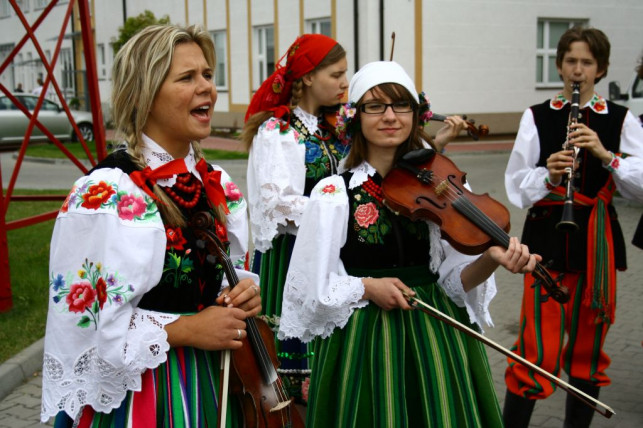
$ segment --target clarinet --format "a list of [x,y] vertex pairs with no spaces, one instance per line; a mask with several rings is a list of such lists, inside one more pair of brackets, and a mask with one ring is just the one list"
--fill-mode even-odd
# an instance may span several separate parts
[[573,207],[574,199],[573,180],[575,173],[577,156],[580,148],[574,146],[570,141],[571,125],[577,123],[579,115],[580,91],[580,83],[574,81],[572,92],[570,113],[569,115],[566,140],[563,144],[563,150],[573,150],[572,156],[573,160],[572,166],[565,169],[566,179],[566,192],[561,220],[556,225],[556,229],[561,231],[568,232],[576,231],[580,228],[574,220]]

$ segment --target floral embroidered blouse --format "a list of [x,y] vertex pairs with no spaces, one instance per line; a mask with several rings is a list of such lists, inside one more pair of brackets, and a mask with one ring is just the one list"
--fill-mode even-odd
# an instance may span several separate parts
[[[365,269],[417,265],[423,263],[440,276],[438,283],[456,305],[466,308],[472,323],[492,325],[488,307],[496,292],[494,275],[465,294],[460,278],[461,270],[478,257],[460,254],[441,237],[438,226],[430,222],[412,222],[405,219],[393,220],[390,211],[381,204],[377,190],[382,179],[371,165],[366,162],[342,175],[335,175],[321,180],[314,188],[304,214],[295,244],[286,280],[278,338],[283,339],[295,337],[307,342],[317,336],[328,337],[335,328],[343,328],[354,311],[369,305],[369,300],[363,300],[364,288],[362,278],[349,275],[345,267]],[[399,258],[400,252],[393,236],[393,227],[399,227],[403,243],[416,251],[410,251],[404,261]]]
[[[42,422],[64,410],[73,418],[84,405],[90,405],[98,412],[107,412],[119,406],[128,391],[140,391],[142,373],[164,362],[169,346],[164,326],[176,320],[180,314],[197,312],[212,302],[227,282],[218,265],[209,262],[189,229],[165,227],[154,200],[132,181],[123,162],[106,167],[98,167],[76,181],[60,211],[53,232],[50,257],[49,301],[43,372]],[[230,241],[229,253],[240,279],[251,277],[258,282],[256,275],[244,270],[247,254],[248,230],[245,200],[226,172],[212,164],[213,169],[221,172],[221,181],[229,211],[225,226],[218,224],[216,233]],[[153,170],[174,159],[153,141],[144,136],[144,154],[148,166]],[[191,148],[184,164],[194,180],[204,181],[197,169],[194,153]],[[177,183],[177,175],[156,181],[160,186],[171,187]],[[194,209],[208,207],[204,191]]]
[[319,180],[336,172],[339,161],[347,155],[349,146],[343,144],[318,126],[319,119],[298,107],[294,110],[290,125],[279,119],[271,118],[261,125],[253,141],[249,156],[247,180],[251,230],[255,248],[263,252],[271,248],[273,239],[278,235],[287,233],[295,235],[311,190]]

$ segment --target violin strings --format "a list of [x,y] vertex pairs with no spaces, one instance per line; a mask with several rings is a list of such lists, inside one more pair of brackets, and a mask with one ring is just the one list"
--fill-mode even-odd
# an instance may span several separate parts
[[[461,194],[453,189],[453,184],[447,179],[438,175],[433,175],[433,180],[448,183],[446,190],[439,195],[435,192],[440,198],[443,194],[445,198],[449,202],[468,219],[473,222],[481,229],[495,239],[506,248],[509,242],[509,237],[503,229],[501,228],[468,199],[465,195]],[[436,187],[432,181],[431,185],[434,191]],[[461,205],[456,203],[461,201]]]
[[[495,233],[496,240],[506,248],[508,248],[510,236],[493,221],[464,195],[453,189],[453,184],[447,179],[438,175],[433,175],[433,179],[430,185],[438,197],[444,194],[445,199],[448,201],[467,218],[472,221],[476,220],[485,227],[475,224],[484,231],[490,234],[493,238]],[[535,268],[538,278],[549,285],[549,288],[557,288],[557,286],[547,270],[537,261]],[[448,183],[446,190],[439,195],[435,191],[435,181],[444,182]],[[457,204],[457,202],[462,202],[462,204]]]
[[[278,379],[270,383],[274,391],[275,395],[279,401],[287,401],[289,397],[284,389],[279,377],[265,347],[258,343],[261,337],[256,324],[253,318],[247,319],[247,329],[250,330],[249,341],[253,341],[253,347],[254,351],[263,373],[272,378]],[[232,263],[229,257],[225,253],[224,261],[229,282],[232,289],[239,281],[238,276]],[[223,255],[222,250],[221,251],[221,255]]]

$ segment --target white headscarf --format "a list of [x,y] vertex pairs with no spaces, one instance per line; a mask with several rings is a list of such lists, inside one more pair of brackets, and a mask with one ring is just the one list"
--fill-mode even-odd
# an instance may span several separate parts
[[413,97],[419,104],[419,97],[413,81],[403,68],[398,63],[391,61],[379,61],[366,64],[352,77],[349,87],[348,102],[357,103],[362,96],[370,89],[380,84],[387,83],[396,83],[406,88]]

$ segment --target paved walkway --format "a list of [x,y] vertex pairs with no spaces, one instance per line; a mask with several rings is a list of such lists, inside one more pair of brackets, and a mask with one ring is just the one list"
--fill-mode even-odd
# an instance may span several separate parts
[[[643,348],[641,342],[643,338],[643,293],[639,290],[643,273],[643,251],[629,244],[643,207],[623,201],[616,201],[620,219],[628,245],[628,271],[619,273],[618,305],[616,321],[607,337],[605,349],[613,360],[608,372],[614,382],[601,390],[601,401],[613,408],[616,414],[609,420],[596,413],[592,426],[626,428],[643,426]],[[13,359],[0,366],[0,408],[0,428],[11,427],[39,427],[40,395],[41,376],[39,372],[42,361],[42,342],[38,341]],[[524,212],[511,206],[506,199],[502,177],[507,160],[510,141],[488,141],[480,143],[462,142],[449,145],[447,152],[467,175],[475,191],[486,192],[509,207],[513,221],[512,235],[520,236]],[[516,337],[522,286],[521,278],[510,274],[503,270],[497,270],[498,294],[490,306],[496,327],[485,331],[488,337],[507,348],[511,346]],[[548,399],[537,403],[532,420],[531,427],[561,427],[564,410],[565,391],[558,391]],[[506,366],[505,357],[495,350],[488,348],[488,354],[498,397],[502,405],[505,391],[503,375]],[[218,162],[237,180],[241,189],[245,191],[246,160]],[[214,141],[203,144],[215,148],[220,148],[222,143]],[[7,168],[3,157],[3,175]],[[227,140],[224,144],[239,144]],[[60,189],[69,186],[58,184]]]

